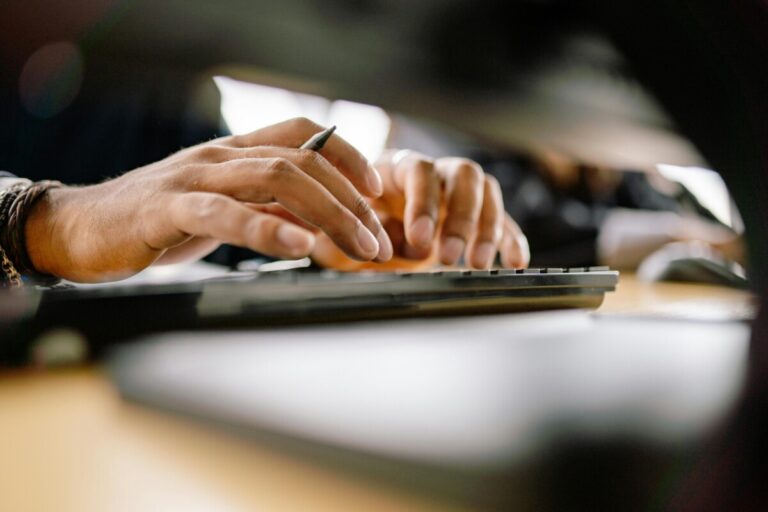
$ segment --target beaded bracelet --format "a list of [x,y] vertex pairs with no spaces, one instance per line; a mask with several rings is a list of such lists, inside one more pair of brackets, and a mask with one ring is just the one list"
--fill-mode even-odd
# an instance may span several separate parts
[[27,180],[18,180],[16,183],[0,191],[0,246],[3,278],[2,285],[8,287],[16,287],[21,285],[21,274],[37,284],[52,285],[59,281],[56,277],[38,272],[31,263],[26,248],[25,227],[28,216],[35,203],[50,189],[62,186],[61,182],[51,181],[31,182]]
[[22,280],[21,276],[8,257],[4,249],[0,245],[0,261],[1,265],[0,270],[2,274],[2,279],[0,282],[0,287],[20,287],[22,284]]
[[[19,193],[31,185],[30,180],[20,179],[15,179],[13,184],[0,190],[0,231],[5,231],[7,228],[7,213],[10,206]],[[0,242],[0,255],[2,274],[0,281],[1,287],[18,287],[22,285],[21,276],[6,251],[2,242]]]

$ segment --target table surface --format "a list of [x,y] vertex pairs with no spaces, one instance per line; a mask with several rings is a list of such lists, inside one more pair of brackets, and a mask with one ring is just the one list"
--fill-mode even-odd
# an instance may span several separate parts
[[[227,434],[223,431],[122,401],[99,367],[54,370],[30,369],[0,374],[0,494],[5,510],[43,511],[230,510],[334,510],[398,511],[465,510],[460,506],[367,478],[344,472]],[[623,276],[617,292],[609,295],[599,311],[606,314],[659,314],[706,315],[710,311],[741,312],[751,303],[749,293],[712,286],[638,282],[631,276]]]

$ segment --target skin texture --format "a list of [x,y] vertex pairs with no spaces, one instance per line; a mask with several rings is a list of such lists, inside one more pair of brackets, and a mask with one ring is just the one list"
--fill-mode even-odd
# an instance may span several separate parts
[[526,266],[529,256],[524,236],[504,211],[498,184],[471,161],[460,159],[431,160],[415,153],[386,154],[374,169],[360,153],[335,134],[320,152],[295,149],[323,128],[300,117],[243,135],[226,137],[180,151],[167,158],[98,185],[53,189],[33,208],[26,226],[27,249],[32,263],[40,271],[74,281],[89,282],[123,279],[153,264],[196,259],[214,250],[221,242],[242,246],[279,258],[298,258],[311,255],[322,265],[347,270],[371,267],[386,269],[432,266],[437,258],[450,265],[464,252],[467,263],[478,268],[489,267],[499,249],[505,266]]

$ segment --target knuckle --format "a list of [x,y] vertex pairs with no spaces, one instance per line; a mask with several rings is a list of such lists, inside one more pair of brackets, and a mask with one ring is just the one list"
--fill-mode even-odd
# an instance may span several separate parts
[[169,175],[170,179],[161,180],[157,187],[164,190],[171,190],[176,189],[189,191],[198,189],[205,178],[206,169],[206,165],[190,164],[186,164],[177,167],[172,175]]
[[249,146],[251,141],[250,138],[251,134],[240,134],[236,135],[232,135],[227,139],[223,139],[226,141],[228,140],[233,146],[241,148]]
[[249,220],[248,227],[247,232],[251,234],[253,243],[259,246],[264,246],[276,238],[276,233],[279,222],[278,220],[270,216],[262,215],[258,215]]
[[322,158],[318,152],[312,150],[306,149],[301,149],[297,151],[297,160],[300,166],[305,167],[316,167],[321,165]]
[[422,172],[434,172],[434,163],[432,159],[425,155],[416,151],[410,150],[401,150],[393,156],[395,167],[406,167],[413,171]]
[[225,200],[222,197],[214,195],[206,195],[201,198],[194,213],[199,220],[209,219],[219,214],[224,207]]
[[183,164],[174,166],[174,167],[169,174],[169,176],[187,177],[194,176],[200,173],[203,168],[204,167],[200,165],[195,163],[183,163]]
[[317,124],[305,117],[301,116],[302,117],[296,117],[291,119],[286,122],[289,127],[293,129],[305,130],[310,129],[315,129],[319,127]]
[[435,171],[433,163],[430,159],[417,153],[414,157],[408,159],[413,168],[414,171],[420,174],[427,176],[435,174]]
[[205,161],[214,161],[222,158],[225,149],[219,146],[211,145],[203,145],[198,147],[195,153],[195,158]]
[[478,185],[483,182],[484,173],[482,169],[478,164],[471,160],[463,158],[460,158],[457,162],[457,177],[462,180],[470,183],[474,186]]
[[270,181],[282,181],[289,178],[294,173],[294,167],[287,159],[280,157],[267,159],[264,166],[265,173]]
[[356,195],[353,197],[352,212],[357,218],[365,219],[372,216],[372,212],[371,208],[369,204],[361,195]]
[[465,239],[476,227],[476,220],[466,213],[454,215],[446,221],[446,234],[457,235]]

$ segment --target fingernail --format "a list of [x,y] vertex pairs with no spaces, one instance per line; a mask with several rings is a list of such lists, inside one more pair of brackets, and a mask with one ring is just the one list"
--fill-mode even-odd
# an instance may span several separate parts
[[376,239],[366,227],[361,222],[357,228],[357,236],[358,244],[365,254],[376,255],[379,251],[379,244]]
[[369,165],[368,167],[367,182],[371,192],[373,193],[374,197],[380,196],[383,192],[383,184],[379,173],[373,166]]
[[435,222],[427,215],[422,215],[412,224],[411,229],[412,241],[415,246],[425,248],[431,244],[434,237],[435,229]]
[[460,237],[450,236],[443,241],[441,248],[441,261],[445,264],[455,264],[459,259],[464,249],[465,243]]
[[495,249],[494,245],[488,242],[484,242],[477,246],[474,253],[474,262],[476,267],[484,268],[488,268],[492,265],[496,250]]
[[380,228],[377,238],[379,246],[379,253],[375,261],[384,262],[388,261],[392,258],[393,254],[393,246],[391,241],[388,235],[384,229]]
[[288,223],[284,223],[277,228],[276,237],[279,242],[296,254],[307,254],[311,251],[313,243],[313,236],[302,229]]

